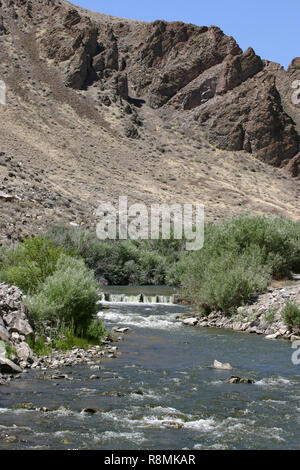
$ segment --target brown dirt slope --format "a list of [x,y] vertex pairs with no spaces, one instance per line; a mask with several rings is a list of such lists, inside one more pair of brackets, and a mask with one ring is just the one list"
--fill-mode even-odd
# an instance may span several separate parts
[[19,239],[28,233],[36,232],[57,221],[74,222],[88,226],[94,226],[94,212],[100,201],[117,202],[119,195],[128,195],[132,201],[149,203],[160,202],[201,203],[206,205],[206,216],[210,221],[244,212],[285,215],[299,220],[300,170],[299,139],[300,126],[299,107],[291,101],[292,81],[300,78],[299,60],[295,59],[287,72],[278,64],[262,60],[251,48],[243,52],[233,38],[227,36],[218,28],[157,21],[151,24],[116,18],[87,11],[60,0],[0,0],[0,77],[7,85],[7,106],[0,105],[0,243],[7,239]]

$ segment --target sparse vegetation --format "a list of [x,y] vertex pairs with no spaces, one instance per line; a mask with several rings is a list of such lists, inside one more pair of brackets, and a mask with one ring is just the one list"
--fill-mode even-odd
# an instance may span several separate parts
[[12,357],[17,355],[16,352],[16,350],[13,345],[9,343],[5,343],[6,356],[8,359],[12,359]]
[[278,311],[279,307],[277,306],[272,306],[274,307],[270,307],[264,312],[263,317],[265,321],[271,324],[272,323],[275,321],[275,316]]

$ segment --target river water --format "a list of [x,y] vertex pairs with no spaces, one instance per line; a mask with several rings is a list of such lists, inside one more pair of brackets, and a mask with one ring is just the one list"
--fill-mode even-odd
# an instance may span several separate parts
[[[149,304],[143,303],[133,304],[124,302],[111,305],[101,313],[109,329],[115,326],[130,327],[130,331],[118,346],[121,355],[117,358],[101,360],[101,370],[83,365],[58,370],[63,374],[68,374],[73,380],[51,380],[47,378],[58,371],[30,371],[20,379],[0,388],[0,449],[156,449],[300,449],[300,366],[293,365],[291,358],[293,351],[290,344],[282,341],[271,341],[259,336],[217,329],[183,327],[176,316],[187,309],[179,305]],[[225,382],[232,374],[256,379],[256,384],[229,384]],[[233,371],[222,371],[211,368],[215,359],[233,364]],[[37,407],[46,407],[52,411],[45,412],[28,410],[20,408],[21,403],[31,403]],[[83,413],[83,408],[93,408],[99,411],[94,414]]]

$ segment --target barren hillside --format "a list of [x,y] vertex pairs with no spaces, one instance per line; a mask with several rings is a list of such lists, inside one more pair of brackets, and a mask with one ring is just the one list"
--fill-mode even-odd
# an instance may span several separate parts
[[219,28],[158,21],[151,24],[110,17],[78,8],[65,1],[53,0],[1,0],[0,5],[0,79],[5,81],[7,88],[7,105],[0,105],[0,204],[1,210],[0,243],[7,239],[19,239],[28,233],[36,232],[59,220],[93,226],[95,209],[101,201],[117,202],[119,195],[127,195],[135,202],[186,202],[206,204],[206,219],[216,220],[246,211],[267,214],[282,214],[299,220],[300,172],[299,135],[300,129],[299,105],[293,104],[291,82],[300,78],[300,59],[294,59],[287,72],[279,65],[260,59],[251,48],[243,52],[233,38],[225,35]]

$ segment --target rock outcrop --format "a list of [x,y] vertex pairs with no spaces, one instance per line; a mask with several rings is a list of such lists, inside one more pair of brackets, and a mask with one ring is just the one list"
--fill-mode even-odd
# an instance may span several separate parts
[[10,360],[2,355],[0,363],[0,373],[15,372],[19,372],[33,362],[34,358],[34,354],[26,342],[26,337],[33,333],[33,328],[29,313],[24,303],[22,302],[23,292],[15,286],[11,286],[5,283],[0,283],[0,339],[2,346],[10,348],[13,352]]
[[279,93],[275,85],[275,77],[262,71],[259,76],[248,80],[239,87],[204,104],[196,114],[195,118],[206,131],[209,141],[222,149],[243,150],[254,153],[262,160],[275,166],[280,166],[284,163],[290,162],[299,151],[299,138],[292,120],[283,110]]
[[[167,116],[178,112],[184,128],[195,136],[205,133],[209,142],[221,149],[238,151],[243,150],[257,155],[260,159],[276,167],[286,166],[294,177],[299,175],[299,120],[292,108],[298,106],[288,102],[292,95],[292,81],[300,78],[299,58],[295,58],[286,72],[278,65],[261,59],[252,48],[242,51],[234,39],[226,35],[216,26],[197,26],[180,22],[167,22],[159,20],[149,24],[89,15],[80,9],[63,2],[41,0],[38,12],[29,1],[17,2],[14,11],[18,16],[17,9],[26,9],[26,15],[34,19],[39,25],[38,42],[41,56],[59,69],[66,86],[78,90],[86,90],[93,85],[99,90],[100,102],[133,99],[142,99],[154,109],[163,109]],[[3,22],[0,16],[0,30],[4,31]],[[188,125],[194,121],[196,126]]]

